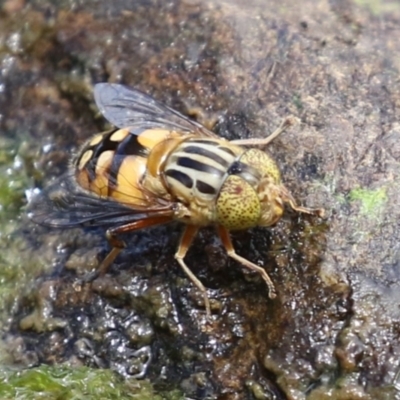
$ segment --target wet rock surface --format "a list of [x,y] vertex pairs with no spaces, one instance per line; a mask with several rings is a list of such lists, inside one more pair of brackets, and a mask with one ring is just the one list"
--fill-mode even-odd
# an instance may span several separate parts
[[[328,214],[325,220],[288,212],[275,227],[235,233],[233,239],[237,253],[265,267],[276,285],[277,299],[269,300],[262,280],[229,260],[211,228],[203,230],[189,251],[186,262],[208,289],[212,308],[211,320],[206,319],[201,296],[173,260],[182,227],[173,224],[124,236],[128,245],[105,276],[88,284],[84,276],[101,262],[109,248],[102,229],[58,231],[32,225],[23,214],[13,216],[1,235],[2,268],[16,271],[1,278],[17,290],[8,292],[3,322],[3,343],[15,365],[34,367],[42,363],[111,368],[125,378],[149,378],[157,390],[180,389],[187,398],[250,399],[398,399],[399,395],[399,221],[399,95],[400,7],[393,3],[368,3],[305,1],[299,10],[289,2],[222,2],[171,1],[61,2],[9,0],[0,5],[0,135],[3,144],[16,143],[12,158],[0,155],[1,167],[12,178],[22,169],[25,177],[10,200],[10,180],[1,188],[2,211],[23,202],[23,189],[42,187],[65,172],[70,157],[88,137],[107,126],[93,103],[91,89],[95,82],[120,82],[134,86],[207,124],[217,120],[215,130],[230,139],[267,136],[287,115],[294,115],[299,122],[268,147],[280,165],[284,181],[299,201],[308,206],[324,207]],[[0,216],[5,222],[10,213]]]

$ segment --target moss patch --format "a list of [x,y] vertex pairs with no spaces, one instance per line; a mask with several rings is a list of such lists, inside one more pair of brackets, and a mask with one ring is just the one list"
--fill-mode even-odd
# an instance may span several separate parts
[[360,210],[361,214],[366,215],[371,217],[376,216],[382,209],[387,200],[386,190],[385,188],[381,188],[373,190],[369,189],[358,188],[352,190],[349,194],[349,198],[350,202],[356,201],[360,202],[361,206]]
[[175,391],[159,395],[154,392],[151,384],[147,381],[127,380],[123,380],[109,370],[96,370],[83,367],[79,368],[42,366],[37,368],[21,371],[12,371],[4,370],[0,371],[0,399],[10,398],[18,400],[29,399],[29,400],[44,399],[50,400],[53,399],[61,400],[78,399],[92,400],[103,399],[116,399],[121,400],[125,399],[158,400],[175,400],[182,399],[181,395]]

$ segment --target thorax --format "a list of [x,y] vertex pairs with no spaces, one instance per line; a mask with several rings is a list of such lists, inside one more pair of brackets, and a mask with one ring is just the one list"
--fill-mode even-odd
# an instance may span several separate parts
[[171,152],[166,160],[163,172],[165,182],[172,195],[186,204],[195,204],[210,207],[215,202],[230,167],[244,151],[241,147],[233,145],[222,139],[213,139],[193,137],[183,141]]

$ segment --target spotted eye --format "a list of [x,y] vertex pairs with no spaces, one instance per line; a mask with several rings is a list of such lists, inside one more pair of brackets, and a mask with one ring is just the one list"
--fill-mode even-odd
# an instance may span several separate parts
[[241,163],[247,164],[255,168],[264,176],[268,176],[272,178],[274,182],[278,184],[280,181],[280,173],[279,169],[274,160],[263,151],[254,148],[246,151],[240,159]]
[[230,175],[223,184],[216,204],[217,218],[218,222],[228,230],[238,230],[245,229],[256,226],[259,222],[261,211],[260,201],[256,192],[250,184],[240,177],[235,175]]

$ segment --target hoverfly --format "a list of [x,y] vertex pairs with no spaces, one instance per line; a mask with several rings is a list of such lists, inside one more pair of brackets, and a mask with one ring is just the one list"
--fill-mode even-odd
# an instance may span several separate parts
[[205,226],[215,226],[228,255],[246,267],[259,273],[268,286],[270,299],[276,296],[273,282],[263,268],[236,254],[230,238],[229,231],[246,229],[257,226],[270,226],[277,222],[283,213],[285,202],[298,212],[321,215],[324,210],[306,208],[297,205],[293,197],[281,182],[279,169],[273,159],[260,149],[244,147],[250,145],[267,145],[290,125],[290,119],[285,120],[278,129],[266,138],[228,141],[218,136],[203,126],[141,92],[118,84],[101,83],[94,86],[94,95],[96,103],[104,117],[117,128],[95,135],[85,143],[71,162],[70,171],[65,178],[46,189],[29,204],[29,217],[39,224],[56,227],[75,227],[106,226],[106,237],[113,248],[99,266],[98,273],[103,275],[126,244],[118,238],[120,234],[174,221],[180,221],[186,224],[175,258],[190,279],[203,295],[207,316],[210,316],[210,305],[205,286],[190,270],[183,259],[199,229]]

